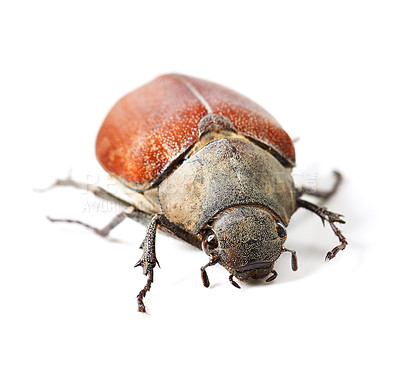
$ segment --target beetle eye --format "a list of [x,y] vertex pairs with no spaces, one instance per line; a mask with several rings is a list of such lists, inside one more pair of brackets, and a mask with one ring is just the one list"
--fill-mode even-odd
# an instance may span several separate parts
[[218,242],[215,234],[212,230],[208,230],[204,235],[203,237],[202,246],[203,251],[208,255],[211,254],[209,253],[217,248],[218,248]]
[[286,229],[282,222],[279,221],[276,223],[277,227],[278,236],[281,238],[285,238],[287,235]]

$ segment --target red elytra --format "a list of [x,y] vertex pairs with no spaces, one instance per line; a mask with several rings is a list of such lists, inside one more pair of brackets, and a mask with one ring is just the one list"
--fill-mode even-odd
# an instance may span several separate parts
[[126,184],[137,190],[144,190],[150,188],[164,172],[198,140],[198,124],[203,117],[211,113],[218,114],[230,120],[238,132],[269,148],[285,166],[293,167],[295,163],[295,150],[291,139],[274,118],[263,108],[243,95],[215,83],[179,74],[168,74],[156,78],[151,82],[128,94],[119,101],[108,114],[98,134],[96,144],[96,153],[98,161],[107,172],[124,180]]

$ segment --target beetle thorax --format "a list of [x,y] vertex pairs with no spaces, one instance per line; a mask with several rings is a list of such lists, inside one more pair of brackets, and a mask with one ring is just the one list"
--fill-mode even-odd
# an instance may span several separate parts
[[158,190],[160,202],[163,212],[170,221],[182,228],[194,234],[198,234],[207,223],[220,212],[230,207],[246,205],[257,205],[266,207],[272,212],[286,225],[295,209],[294,186],[290,173],[268,152],[249,141],[236,138],[222,138],[208,143],[190,157],[161,183]]

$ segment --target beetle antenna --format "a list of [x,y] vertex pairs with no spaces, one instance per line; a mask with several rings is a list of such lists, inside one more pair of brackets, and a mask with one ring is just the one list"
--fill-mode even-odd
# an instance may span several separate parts
[[269,277],[264,281],[266,282],[270,282],[276,279],[277,275],[278,275],[276,271],[274,270],[273,269],[270,273]]
[[239,289],[241,289],[240,285],[236,282],[233,279],[233,278],[234,277],[232,273],[229,277],[229,280],[231,284],[235,287]]
[[293,271],[297,271],[298,269],[298,264],[297,255],[296,251],[292,250],[282,247],[282,253],[285,252],[290,252],[291,254],[291,266]]
[[217,257],[212,257],[210,261],[205,265],[202,267],[201,268],[201,276],[204,287],[208,288],[210,284],[209,280],[208,275],[205,269],[218,263],[219,259],[218,255]]

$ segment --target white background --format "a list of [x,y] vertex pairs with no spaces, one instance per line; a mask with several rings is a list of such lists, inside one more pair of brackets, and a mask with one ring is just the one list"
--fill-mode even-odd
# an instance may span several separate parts
[[[3,2],[0,9],[1,67],[1,160],[2,184],[0,284],[0,381],[4,383],[28,383],[239,382],[310,383],[399,382],[398,364],[399,348],[399,273],[397,177],[400,84],[399,13],[396,1],[204,1],[199,2],[181,1],[71,1],[65,2],[25,1]],[[77,225],[50,224],[44,216],[79,218],[100,227],[106,224],[115,212],[91,196],[69,188],[38,194],[32,188],[45,186],[71,171],[73,176],[85,181],[104,175],[95,160],[94,143],[97,131],[109,109],[122,95],[165,72],[180,72],[218,82],[249,96],[272,113],[292,137],[298,137],[296,178],[306,180],[315,176],[318,187],[330,186],[332,169],[340,169],[346,178],[342,190],[328,203],[330,209],[344,214],[348,223],[342,227],[350,243],[347,249],[327,264],[323,256],[338,242],[328,227],[324,228],[318,218],[308,212],[296,212],[290,225],[286,247],[298,250],[299,272],[291,272],[289,254],[282,255],[276,266],[279,276],[273,284],[243,284],[240,291],[229,285],[227,272],[219,265],[209,270],[211,286],[208,290],[201,285],[199,268],[208,258],[196,249],[161,234],[157,236],[157,254],[162,268],[155,271],[155,283],[146,300],[149,316],[136,312],[136,295],[146,281],[140,270],[132,268],[140,256],[139,247],[146,229],[131,221],[125,222],[106,240]]]

